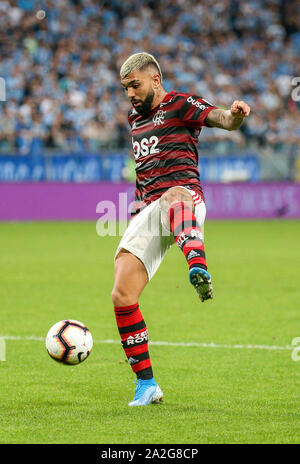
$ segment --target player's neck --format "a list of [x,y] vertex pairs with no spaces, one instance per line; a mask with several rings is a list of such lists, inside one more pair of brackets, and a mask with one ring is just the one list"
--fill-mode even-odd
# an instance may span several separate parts
[[151,105],[151,110],[158,106],[163,100],[165,97],[167,93],[163,88],[162,86],[161,88],[155,95],[153,99],[152,106]]

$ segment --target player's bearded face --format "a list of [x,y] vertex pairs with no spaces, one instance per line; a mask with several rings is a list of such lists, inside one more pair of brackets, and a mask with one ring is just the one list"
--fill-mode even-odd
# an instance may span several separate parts
[[154,91],[151,86],[146,96],[143,100],[138,98],[134,97],[131,101],[134,107],[139,114],[143,116],[147,116],[150,112],[152,104],[154,97]]

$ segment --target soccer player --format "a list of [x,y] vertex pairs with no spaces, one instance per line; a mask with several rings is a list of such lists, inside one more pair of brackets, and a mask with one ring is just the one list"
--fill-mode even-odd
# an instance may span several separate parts
[[162,401],[163,393],[154,379],[148,348],[148,331],[138,304],[139,298],[143,290],[157,270],[167,250],[175,241],[185,256],[189,269],[189,279],[202,301],[211,299],[213,295],[212,282],[207,266],[203,234],[203,228],[206,212],[205,203],[198,170],[198,154],[197,149],[198,137],[203,126],[233,130],[238,129],[251,110],[245,102],[235,100],[230,109],[224,110],[212,105],[199,96],[175,91],[165,92],[162,83],[162,74],[159,63],[152,55],[144,52],[131,55],[120,68],[121,84],[132,105],[128,117],[132,132],[132,141],[136,167],[135,209],[131,212],[133,216],[120,242],[115,255],[114,283],[112,295],[116,320],[123,348],[133,371],[138,376],[134,399],[128,406],[146,405]]

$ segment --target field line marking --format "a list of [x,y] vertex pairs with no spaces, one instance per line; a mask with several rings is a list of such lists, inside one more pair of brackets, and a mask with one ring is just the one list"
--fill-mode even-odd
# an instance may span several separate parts
[[[291,350],[294,348],[290,345],[282,346],[273,345],[251,344],[219,344],[212,342],[208,343],[190,342],[180,342],[158,341],[150,341],[149,344],[155,346],[164,346],[187,347],[214,348],[236,349],[269,350]],[[37,341],[44,342],[46,337],[28,336],[18,336],[0,335],[0,339],[1,338],[5,340],[22,341]],[[94,344],[120,344],[120,340],[107,339],[109,340],[94,340]]]
[[6,361],[6,343],[4,338],[2,337],[0,337],[0,361],[2,362]]

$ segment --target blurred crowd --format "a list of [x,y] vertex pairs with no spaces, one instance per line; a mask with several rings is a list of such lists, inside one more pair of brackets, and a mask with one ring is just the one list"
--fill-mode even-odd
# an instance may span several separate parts
[[196,94],[219,106],[229,107],[234,99],[244,99],[252,108],[252,115],[239,131],[229,132],[212,129],[204,129],[200,144],[205,148],[213,147],[219,151],[252,146],[264,147],[268,145],[280,151],[288,146],[300,148],[300,94],[292,83],[292,79],[300,75],[300,0],[124,0],[43,0],[0,0],[0,75],[6,82],[6,101],[0,103],[0,149],[1,153],[16,152],[24,155],[46,149],[67,152],[95,152],[108,149],[131,148],[127,117],[129,104],[119,84],[119,67],[130,54],[147,50],[159,60],[163,72],[165,89],[169,91],[173,89]]

